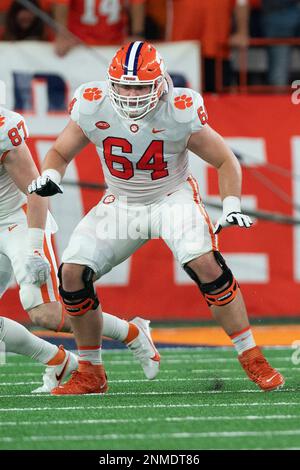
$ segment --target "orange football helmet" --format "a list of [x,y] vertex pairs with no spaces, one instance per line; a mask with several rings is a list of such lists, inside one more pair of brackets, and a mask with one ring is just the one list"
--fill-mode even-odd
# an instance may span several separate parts
[[[137,120],[142,118],[155,108],[164,90],[165,67],[163,60],[157,50],[150,43],[139,41],[135,41],[122,46],[117,52],[112,60],[108,70],[108,76],[109,94],[112,104],[118,115],[124,118],[132,120]],[[149,93],[137,96],[125,96],[119,93],[119,86],[134,86],[149,87]]]

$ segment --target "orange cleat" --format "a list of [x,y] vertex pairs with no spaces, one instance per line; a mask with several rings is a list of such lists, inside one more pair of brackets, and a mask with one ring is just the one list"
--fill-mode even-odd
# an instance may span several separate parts
[[259,348],[256,346],[244,352],[238,356],[240,362],[243,368],[250,379],[254,382],[264,391],[268,391],[275,390],[283,386],[285,381],[283,376],[275,369],[271,366],[263,355]]
[[93,365],[89,362],[79,361],[79,370],[72,372],[71,378],[64,384],[57,387],[52,390],[51,394],[56,395],[79,395],[95,393],[99,393],[104,394],[108,389],[107,378],[104,367],[103,365]]

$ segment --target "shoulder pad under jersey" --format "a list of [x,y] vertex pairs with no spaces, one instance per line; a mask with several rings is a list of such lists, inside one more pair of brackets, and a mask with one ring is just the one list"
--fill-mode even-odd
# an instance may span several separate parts
[[78,87],[74,94],[74,96],[69,106],[69,113],[72,119],[77,122],[79,119],[79,115],[92,115],[97,112],[99,108],[102,104],[105,98],[108,94],[107,89],[107,85],[105,81],[92,81],[84,84]]
[[12,150],[25,141],[25,140],[28,135],[28,130],[24,118],[20,114],[2,107],[0,107],[0,154]]
[[193,90],[188,88],[174,88],[171,94],[168,99],[170,104],[172,115],[176,122],[181,123],[188,123],[193,121],[196,117],[200,106],[203,106],[203,100],[200,94]]

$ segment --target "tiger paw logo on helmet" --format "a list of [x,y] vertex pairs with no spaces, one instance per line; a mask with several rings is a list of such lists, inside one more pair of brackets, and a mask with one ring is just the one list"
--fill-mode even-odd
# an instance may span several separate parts
[[83,96],[86,100],[91,101],[95,101],[101,99],[102,95],[102,90],[96,87],[92,88],[86,88],[84,91]]
[[4,125],[5,121],[5,117],[0,115],[0,127],[2,127]]
[[175,107],[179,109],[183,110],[192,106],[193,105],[193,101],[192,98],[184,94],[184,95],[179,96],[175,97],[174,102]]

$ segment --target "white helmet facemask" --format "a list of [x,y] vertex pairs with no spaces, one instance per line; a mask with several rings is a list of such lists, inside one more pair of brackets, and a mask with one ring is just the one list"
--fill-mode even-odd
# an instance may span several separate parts
[[[130,80],[125,76],[120,79],[111,78],[108,74],[108,87],[110,99],[113,106],[118,115],[123,118],[133,120],[140,120],[156,107],[162,94],[164,78],[161,76],[154,80]],[[149,87],[148,93],[144,94],[131,95],[127,96],[123,95],[118,90],[119,86],[129,87],[133,86],[135,90],[139,87]]]

